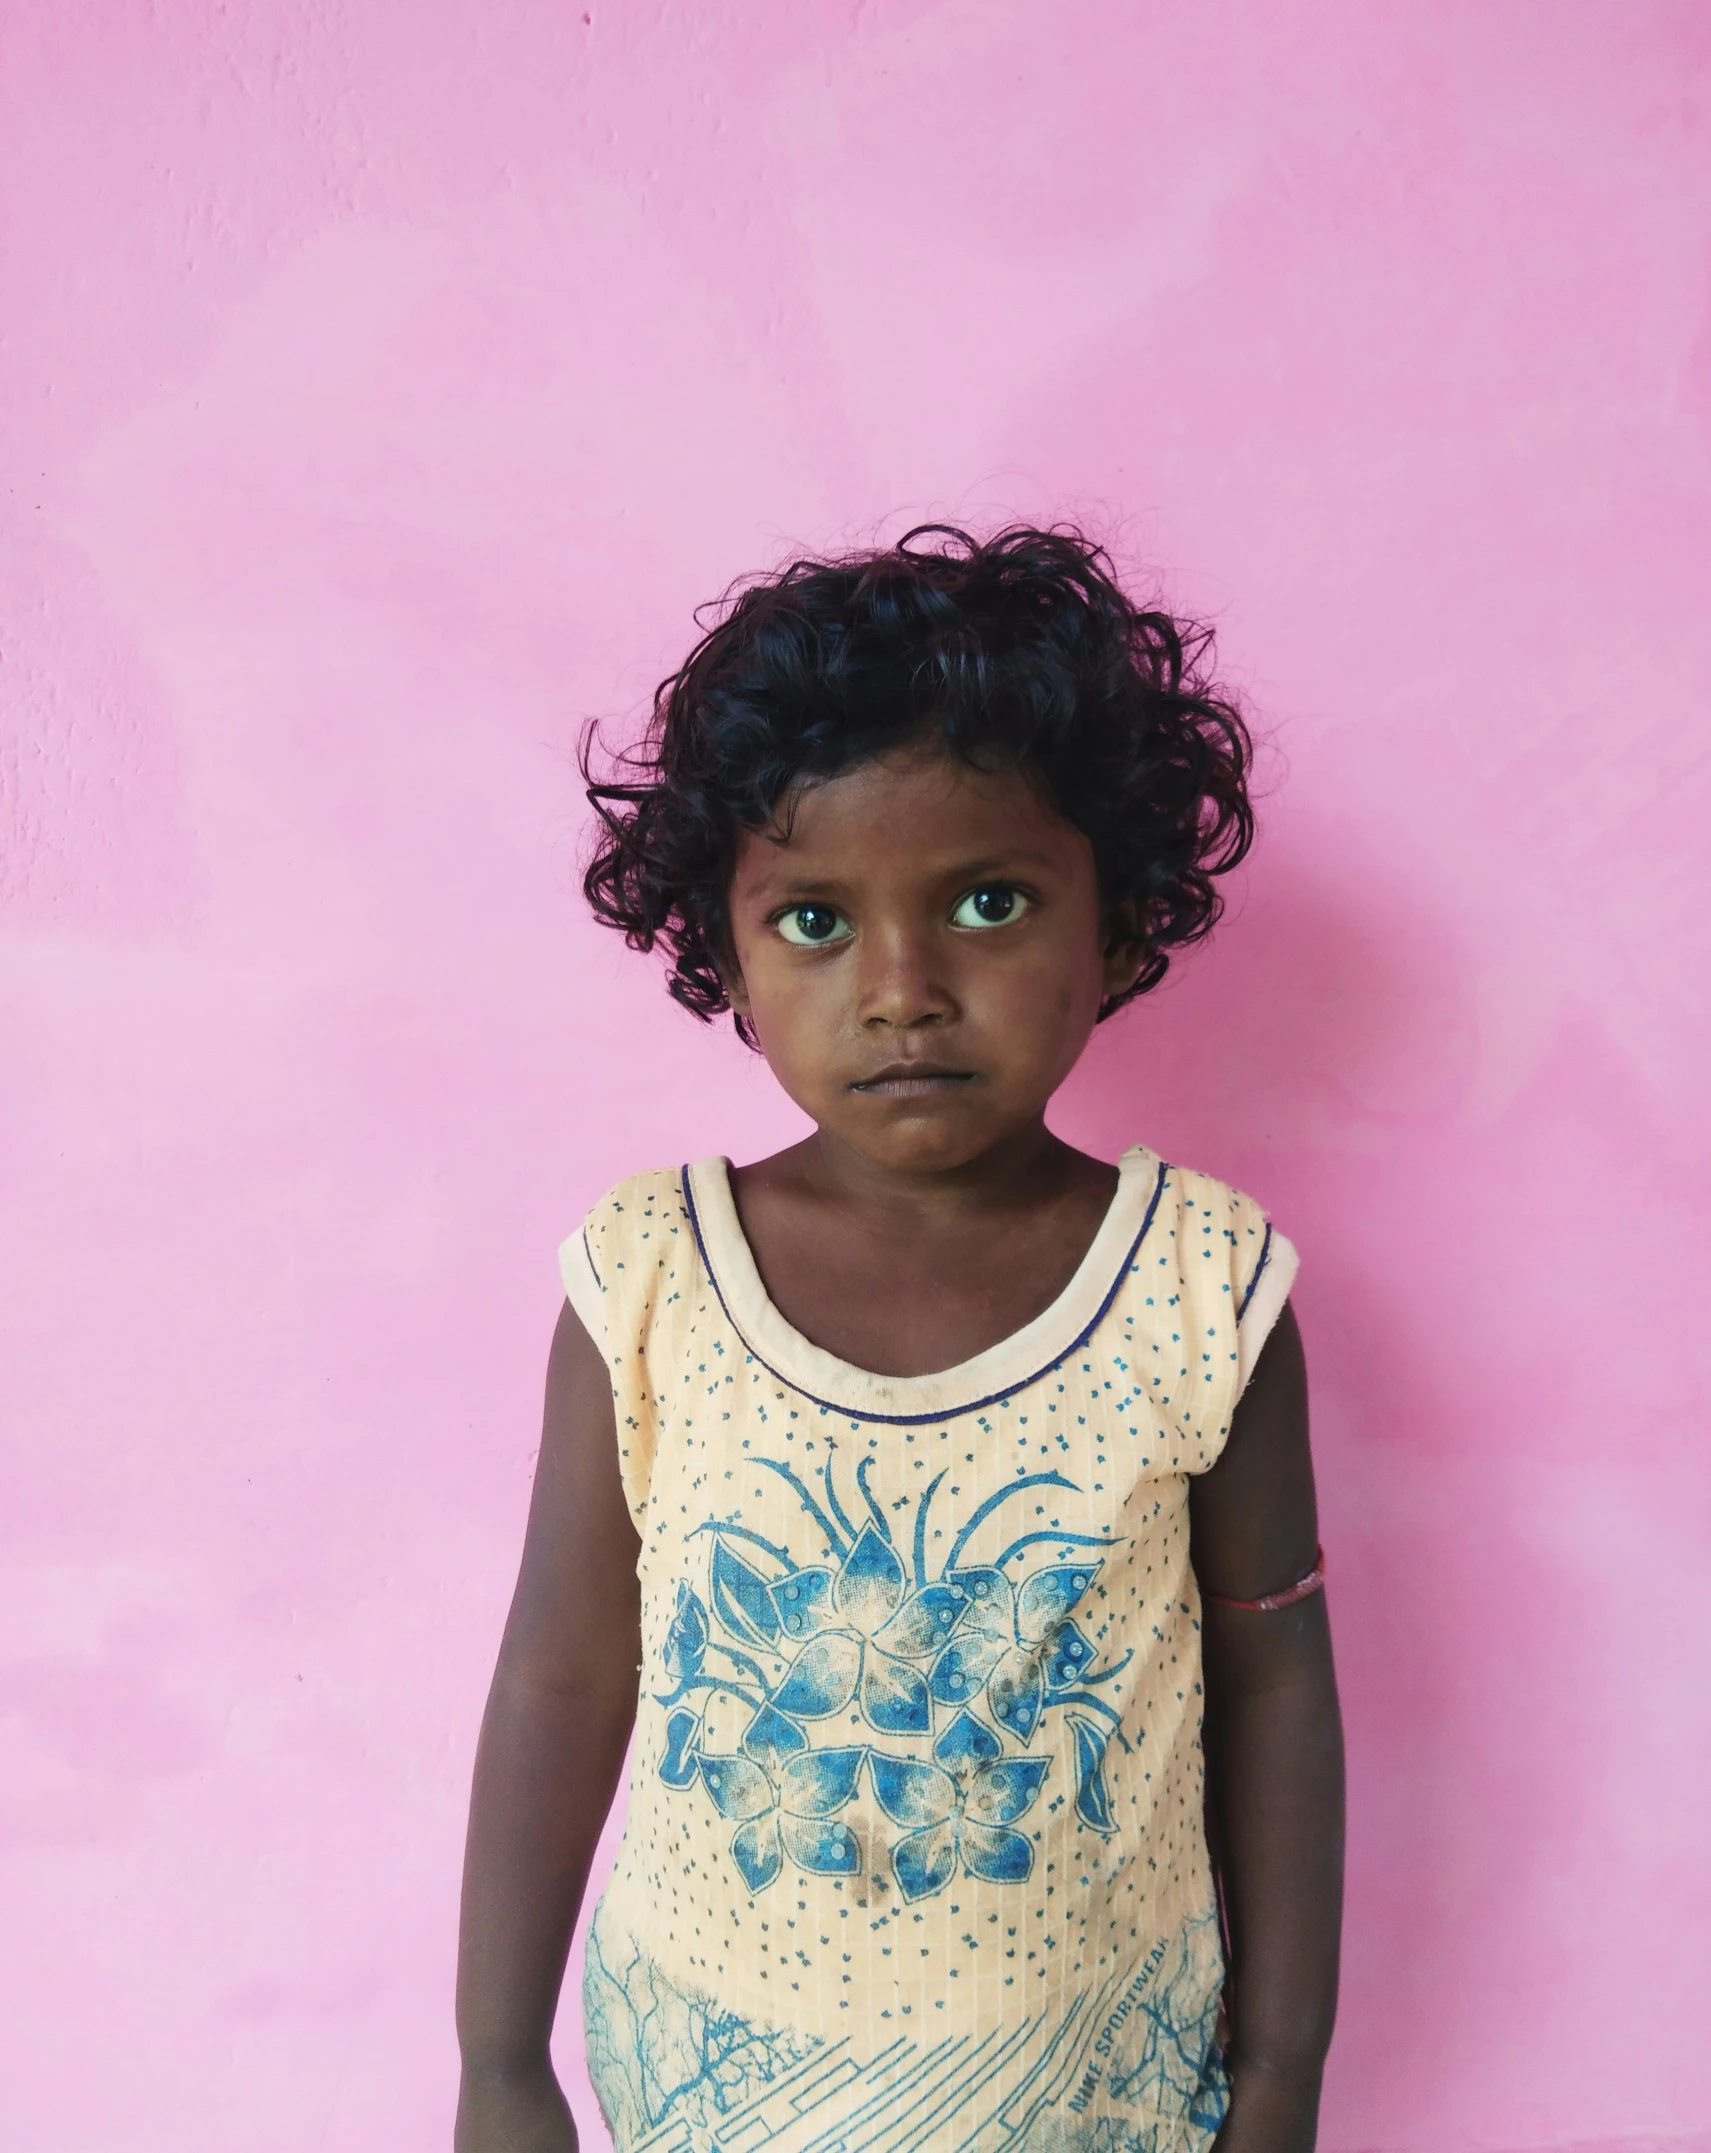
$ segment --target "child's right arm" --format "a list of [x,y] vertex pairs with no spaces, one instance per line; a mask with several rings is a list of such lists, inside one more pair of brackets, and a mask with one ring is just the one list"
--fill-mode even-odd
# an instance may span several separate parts
[[454,2144],[457,2153],[575,2153],[577,2133],[550,2061],[549,2040],[568,1948],[595,1846],[617,1784],[635,1711],[640,1653],[638,1539],[621,1487],[610,1377],[600,1353],[567,1303],[561,1314],[549,1358],[543,1433],[519,1579],[506,1627],[477,1751],[464,1876],[457,2000],[463,2071]]

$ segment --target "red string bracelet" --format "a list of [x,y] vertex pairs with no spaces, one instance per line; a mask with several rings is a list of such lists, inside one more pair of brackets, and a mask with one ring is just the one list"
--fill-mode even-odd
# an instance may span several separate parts
[[1281,1591],[1254,1599],[1241,1599],[1202,1590],[1202,1598],[1219,1605],[1243,1611],[1270,1612],[1287,1608],[1324,1589],[1326,1574],[1326,1562],[1322,1547],[1317,1549],[1313,1568],[1293,1584]]

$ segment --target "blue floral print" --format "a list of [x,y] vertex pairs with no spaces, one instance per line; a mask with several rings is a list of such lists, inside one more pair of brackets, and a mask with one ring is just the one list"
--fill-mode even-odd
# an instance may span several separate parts
[[901,1559],[871,1523],[865,1527],[837,1573],[820,1567],[795,1573],[770,1590],[784,1634],[804,1642],[773,1702],[785,1715],[811,1719],[840,1713],[856,1698],[865,1721],[880,1734],[925,1734],[932,1726],[928,1679],[917,1662],[932,1657],[964,1611],[965,1597],[954,1584],[909,1591]]
[[[1030,1488],[1075,1488],[1058,1472],[1019,1475],[964,1520],[936,1577],[926,1565],[927,1519],[943,1473],[916,1502],[911,1565],[897,1549],[888,1520],[867,1488],[865,1458],[854,1477],[868,1516],[857,1526],[839,1500],[830,1459],[821,1471],[824,1503],[788,1465],[758,1460],[787,1481],[835,1559],[803,1564],[734,1521],[712,1521],[707,1601],[682,1581],[660,1655],[671,1688],[657,1695],[668,1714],[659,1778],[686,1790],[698,1777],[717,1811],[735,1825],[729,1851],[751,1893],[766,1889],[789,1861],[808,1874],[845,1877],[861,1872],[862,1845],[838,1815],[856,1796],[865,1764],[878,1808],[902,1833],[886,1850],[900,1891],[911,1902],[942,1890],[958,1872],[996,1884],[1022,1883],[1033,1871],[1034,1844],[1016,1825],[1036,1803],[1052,1760],[1006,1752],[1005,1737],[1026,1753],[1048,1709],[1070,1705],[1078,1821],[1104,1837],[1115,1829],[1102,1767],[1109,1740],[1125,1741],[1115,1711],[1096,1693],[1128,1660],[1101,1669],[1097,1649],[1074,1618],[1096,1586],[1107,1541],[1054,1527],[1023,1534],[989,1565],[962,1562],[972,1533],[1007,1501]],[[685,1701],[699,1692],[719,1692],[748,1709],[737,1750],[707,1748],[703,1712]],[[812,1728],[853,1714],[874,1738],[931,1738],[931,1761],[858,1740],[815,1745]],[[1058,1557],[1014,1579],[1006,1567],[1043,1542]]]
[[779,1767],[775,1778],[742,1754],[702,1756],[699,1761],[702,1780],[721,1815],[739,1820],[730,1850],[751,1891],[759,1892],[778,1875],[785,1849],[799,1868],[816,1875],[852,1875],[860,1869],[859,1848],[848,1827],[836,1821],[836,1814],[854,1795],[865,1752],[861,1746],[844,1746],[792,1757]]
[[1035,1850],[1028,1838],[1010,1827],[1031,1808],[1049,1771],[1049,1758],[1003,1756],[1000,1740],[968,1711],[960,1712],[934,1746],[934,1764],[876,1754],[872,1760],[873,1789],[882,1810],[896,1823],[916,1827],[891,1849],[894,1871],[905,1897],[912,1901],[941,1890],[961,1866],[967,1874],[994,1883],[1020,1883],[1031,1874]]

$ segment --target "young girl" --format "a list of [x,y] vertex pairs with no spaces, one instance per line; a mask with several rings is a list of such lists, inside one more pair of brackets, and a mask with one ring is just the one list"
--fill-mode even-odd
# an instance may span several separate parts
[[566,1243],[534,1504],[476,1767],[461,1936],[459,2153],[563,2153],[578,2143],[547,2044],[592,1852],[631,1742],[625,1837],[587,1941],[584,1999],[590,2072],[619,2153],[998,2152],[1309,2153],[1334,2007],[1341,1861],[1341,1751],[1308,1447],[1303,1350],[1287,1301],[1296,1256],[1251,1200],[1136,1143],[1115,1166],[1063,1144],[1045,1114],[1097,1023],[1153,984],[1217,914],[1213,882],[1248,846],[1247,734],[1201,673],[1207,643],[1125,597],[1101,552],[1070,532],[1012,529],[989,541],[924,528],[887,553],[797,565],[744,593],[663,689],[626,783],[590,787],[604,827],[585,885],[598,916],[673,959],[672,994],[703,1019],[727,1009],[816,1131],[771,1159],[647,1171],[617,1186]]

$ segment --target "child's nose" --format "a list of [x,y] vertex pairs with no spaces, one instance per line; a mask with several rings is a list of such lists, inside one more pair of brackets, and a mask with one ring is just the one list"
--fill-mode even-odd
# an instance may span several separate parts
[[957,1014],[957,1004],[934,937],[903,927],[869,929],[858,950],[860,1001],[859,1016],[862,1023],[903,1028],[948,1021]]

